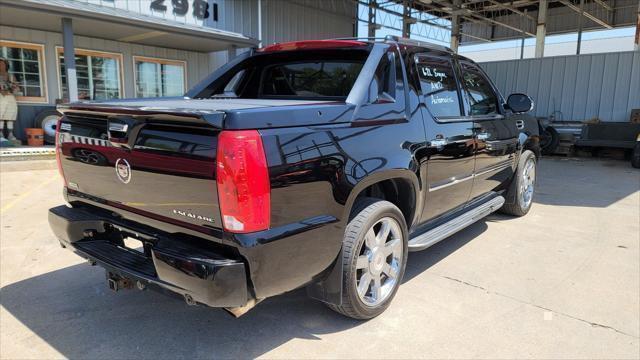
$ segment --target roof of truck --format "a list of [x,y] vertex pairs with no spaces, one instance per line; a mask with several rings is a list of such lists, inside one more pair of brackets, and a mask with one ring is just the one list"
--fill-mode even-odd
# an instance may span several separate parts
[[298,50],[324,49],[339,48],[353,48],[366,47],[374,43],[393,43],[416,47],[425,48],[450,53],[454,53],[450,48],[440,45],[422,41],[394,36],[387,36],[383,38],[367,38],[369,37],[360,38],[356,37],[352,38],[342,38],[318,40],[308,40],[277,43],[260,48],[255,51],[260,52],[291,51]]

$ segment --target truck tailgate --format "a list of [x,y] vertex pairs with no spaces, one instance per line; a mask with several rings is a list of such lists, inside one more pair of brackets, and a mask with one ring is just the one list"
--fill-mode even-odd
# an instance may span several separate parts
[[221,225],[216,186],[216,161],[217,139],[224,113],[212,111],[200,114],[192,112],[161,112],[119,107],[91,108],[92,109],[66,108],[60,124],[58,140],[61,166],[68,190],[93,200],[93,204],[103,204],[192,228],[193,226],[218,229]]

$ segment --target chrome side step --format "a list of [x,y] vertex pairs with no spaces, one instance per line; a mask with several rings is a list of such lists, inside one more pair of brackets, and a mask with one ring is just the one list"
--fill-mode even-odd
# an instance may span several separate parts
[[410,239],[408,243],[409,251],[416,251],[423,250],[431,246],[470,225],[501,208],[505,201],[505,197],[497,196],[490,200],[437,227],[415,237]]

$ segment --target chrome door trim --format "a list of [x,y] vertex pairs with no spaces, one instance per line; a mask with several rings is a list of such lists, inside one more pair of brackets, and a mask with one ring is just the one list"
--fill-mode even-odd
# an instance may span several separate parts
[[466,181],[469,180],[473,179],[474,175],[475,174],[470,174],[460,178],[454,177],[452,177],[448,179],[443,183],[438,184],[433,186],[430,183],[428,191],[430,192],[446,188]]

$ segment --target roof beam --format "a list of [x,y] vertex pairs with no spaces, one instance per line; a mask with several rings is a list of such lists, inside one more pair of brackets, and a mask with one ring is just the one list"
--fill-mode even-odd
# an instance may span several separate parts
[[[527,6],[534,5],[538,3],[538,0],[515,0],[517,1],[513,1],[509,2],[509,6],[516,8]],[[485,11],[489,11],[496,10],[500,8],[500,6],[494,5],[490,5],[483,7],[484,12]],[[485,1],[487,0],[483,0],[481,1]]]
[[609,11],[613,11],[614,10],[613,7],[612,7],[604,1],[602,0],[592,0],[596,3],[600,5],[604,8]]
[[591,14],[589,12],[585,11],[568,0],[558,0],[560,3],[566,6],[576,12],[598,24],[608,29],[613,29],[613,26]]
[[[502,8],[510,11],[514,13],[522,16],[527,18],[532,21],[536,21],[537,20],[533,17],[529,15],[524,12],[517,9],[508,5],[501,3],[495,0],[487,0],[491,3],[500,8]],[[480,11],[484,11],[484,8],[481,8]]]
[[464,16],[465,19],[473,21],[472,19],[483,22],[504,27],[510,29],[519,33],[523,33],[534,38],[535,34],[508,24],[486,17],[476,14],[473,10],[464,8],[458,8],[453,4],[447,1],[439,0],[433,0],[433,2],[445,7],[435,9],[436,11],[438,10],[453,14],[454,15],[458,14]]

